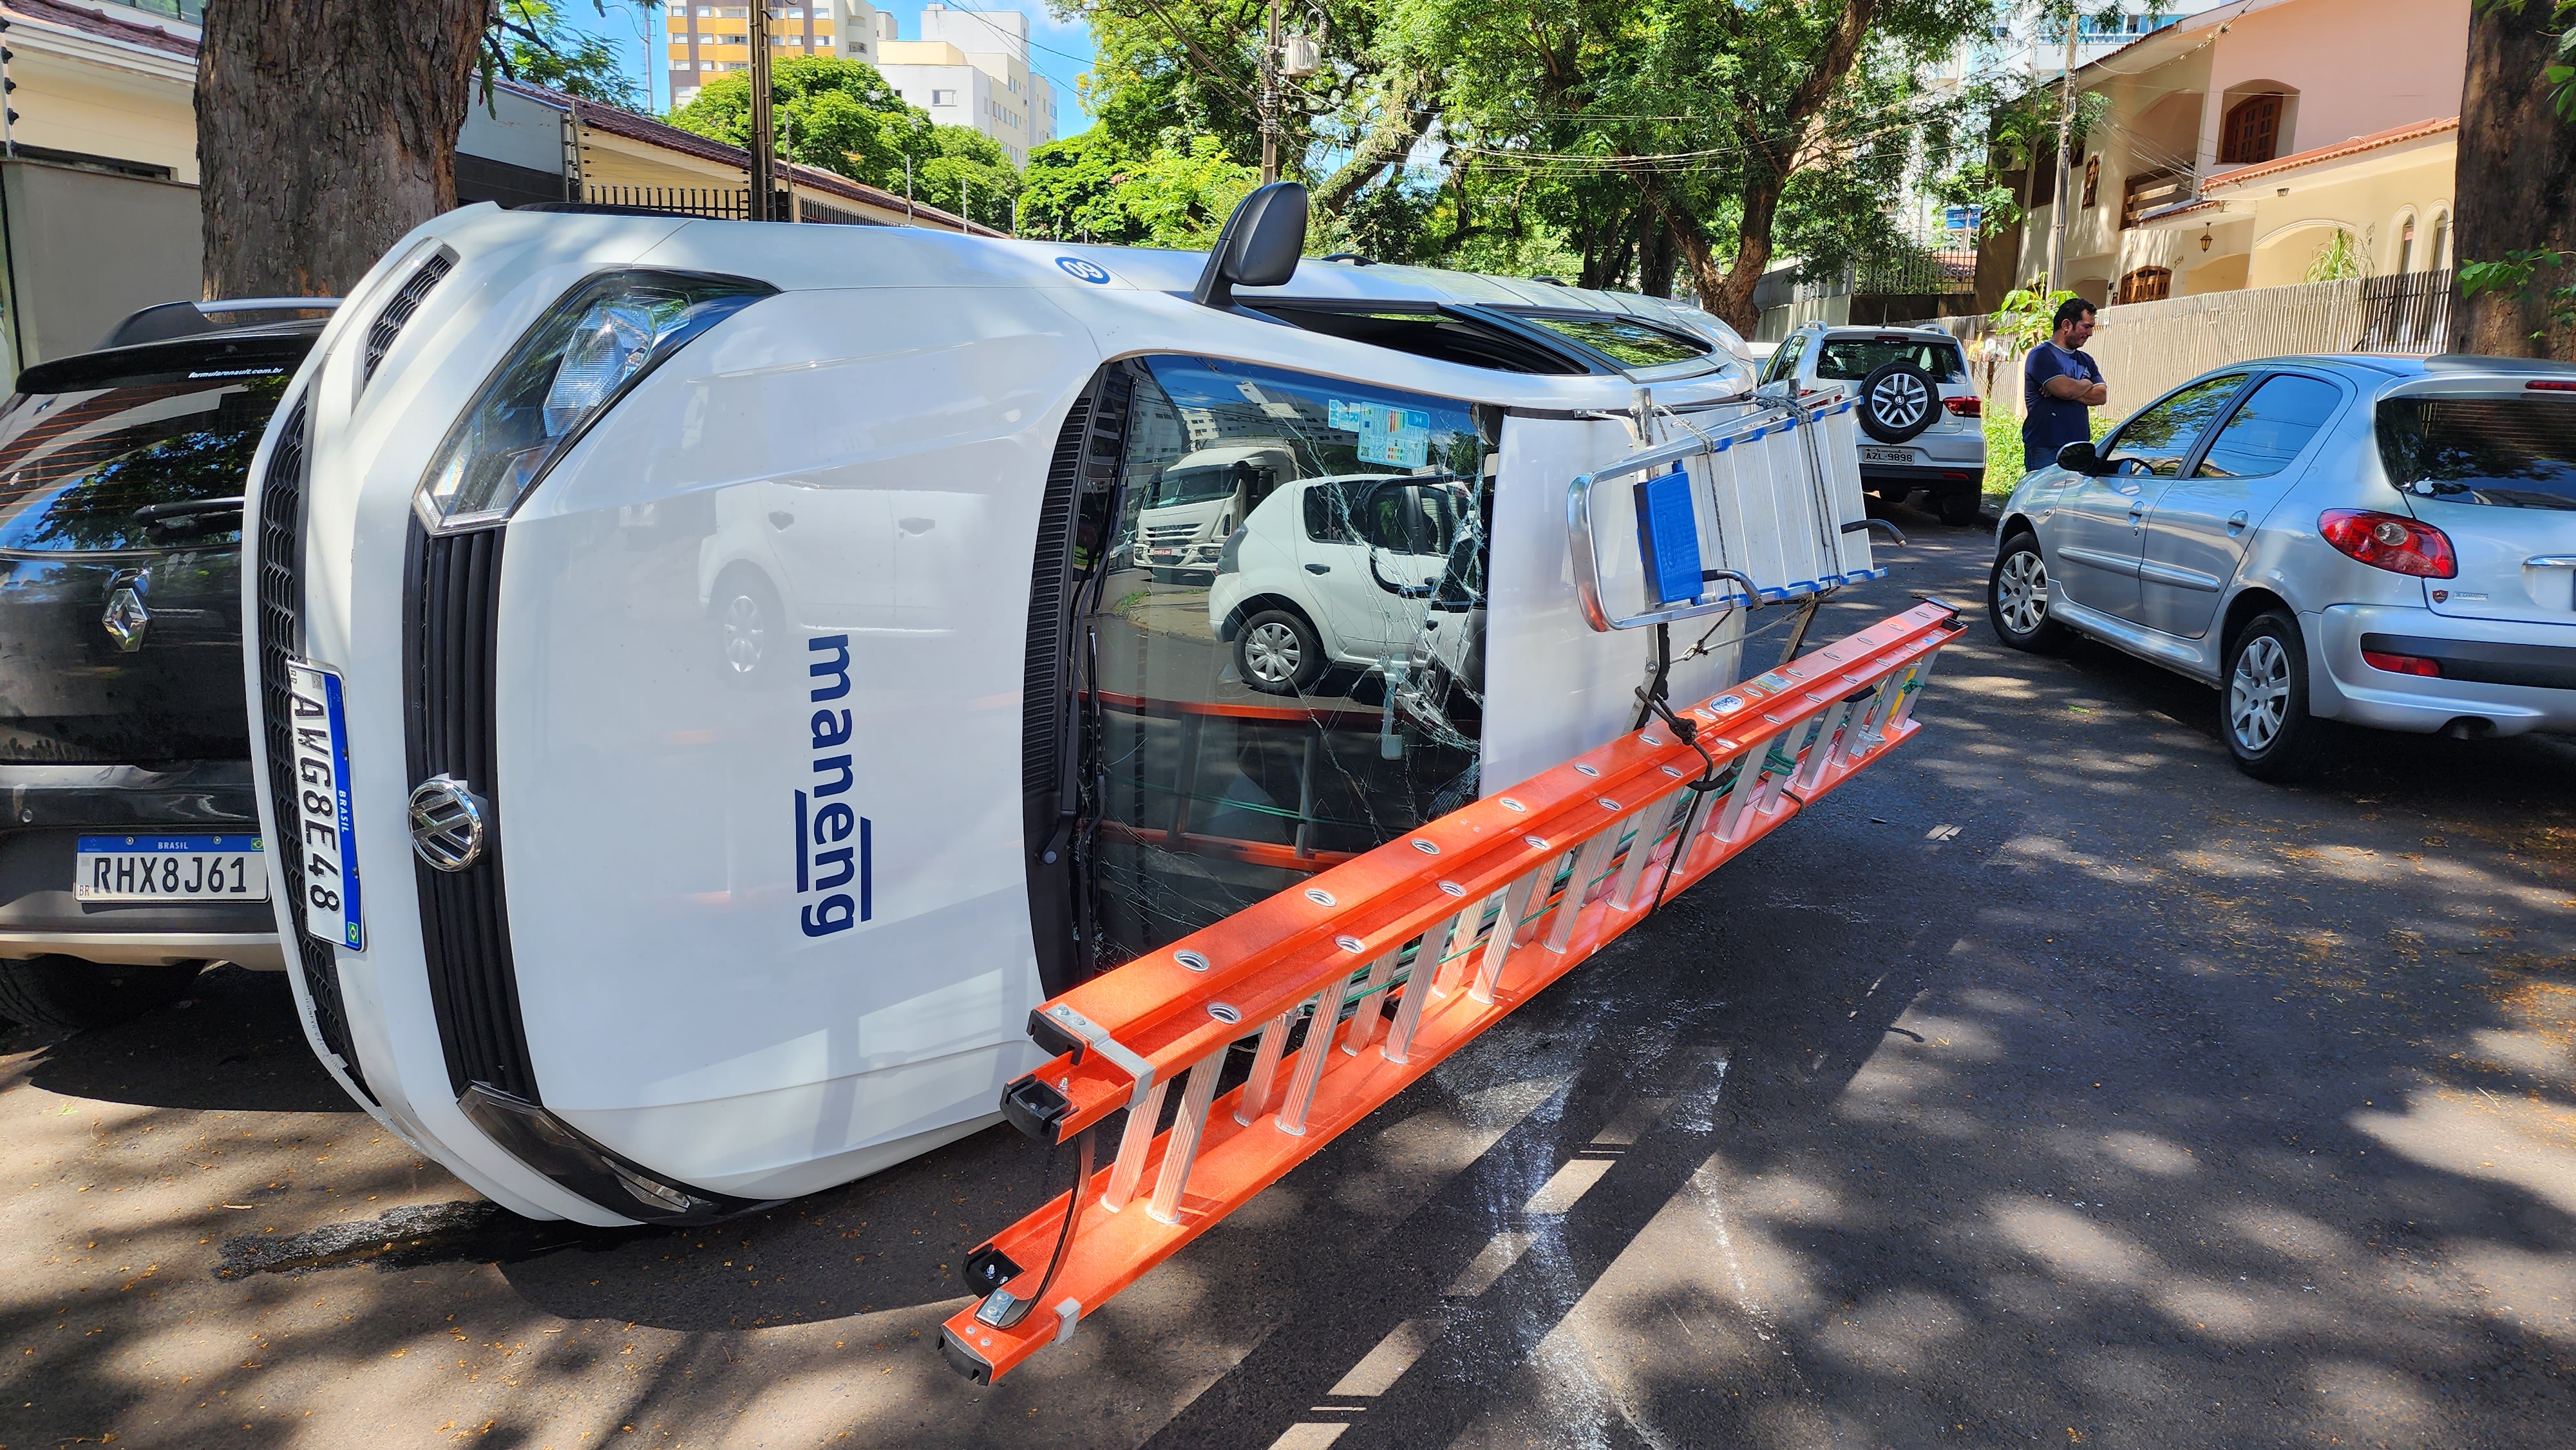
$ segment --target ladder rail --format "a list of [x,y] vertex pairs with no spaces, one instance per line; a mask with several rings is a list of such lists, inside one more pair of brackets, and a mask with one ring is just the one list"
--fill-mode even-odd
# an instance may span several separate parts
[[[1013,1113],[1023,1130],[1062,1143],[1125,1108],[1129,1123],[1114,1162],[1074,1191],[1101,1195],[1067,1246],[1058,1282],[1071,1308],[1051,1320],[1002,1329],[962,1310],[943,1335],[943,1352],[962,1373],[986,1381],[1020,1362],[1637,921],[1920,730],[1909,711],[1931,659],[1961,631],[1955,611],[1935,600],[1684,712],[1720,771],[1698,790],[1707,761],[1660,722],[1472,805],[1174,944],[1075,988],[1032,1017],[1034,1034],[1059,1054],[1005,1097],[1053,1099],[1041,1122]],[[992,1240],[1015,1264],[1048,1262],[1070,1198],[1060,1198]],[[1221,1095],[1213,1089],[1230,1047],[1259,1034],[1254,1080]],[[1315,1003],[1284,1094],[1273,1090],[1291,1026],[1308,1001]],[[1156,1133],[1158,1111],[1174,1077],[1185,1078],[1181,1110],[1171,1130]],[[1085,1036],[1043,1028],[1069,1008]],[[1345,1030],[1339,1014],[1354,988],[1364,990]]]

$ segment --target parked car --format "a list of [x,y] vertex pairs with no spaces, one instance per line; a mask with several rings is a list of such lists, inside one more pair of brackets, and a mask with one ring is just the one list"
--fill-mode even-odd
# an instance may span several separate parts
[[1209,623],[1218,640],[1231,646],[1235,673],[1250,688],[1272,694],[1307,694],[1333,664],[1375,672],[1417,719],[1446,724],[1448,685],[1459,682],[1480,693],[1484,600],[1477,560],[1482,532],[1474,481],[1445,476],[1358,474],[1301,481],[1278,489],[1223,543],[1208,601]]
[[241,681],[241,518],[247,469],[284,388],[323,324],[280,315],[328,306],[298,298],[295,304],[173,304],[135,314],[100,349],[28,368],[0,413],[0,787],[9,803],[0,845],[0,1015],[57,1026],[102,1026],[175,998],[210,960],[274,969],[284,966],[269,902]]
[[2330,722],[2471,738],[2576,728],[2576,366],[2495,358],[2346,356],[2279,358],[2210,371],[2141,410],[2096,444],[2075,442],[2021,483],[2003,508],[1989,590],[1990,619],[2007,644],[2046,650],[2082,634],[2220,687],[2220,731],[2239,766],[2263,780],[2293,780],[2316,762]]
[[1818,323],[1797,329],[1775,349],[1762,375],[1766,384],[1794,381],[1803,389],[1840,384],[1856,387],[1864,441],[1859,459],[1863,484],[1889,503],[1904,503],[1916,490],[1928,490],[1941,521],[1959,526],[1980,520],[1986,466],[1983,406],[1956,338],[1938,329],[1832,327]]

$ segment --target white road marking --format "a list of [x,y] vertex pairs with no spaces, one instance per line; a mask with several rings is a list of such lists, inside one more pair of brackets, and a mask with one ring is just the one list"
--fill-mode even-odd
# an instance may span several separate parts
[[1495,1235],[1475,1259],[1443,1292],[1443,1298],[1462,1298],[1480,1295],[1502,1276],[1536,1239],[1537,1235],[1529,1232],[1506,1230]]
[[1373,1397],[1385,1393],[1440,1336],[1446,1325],[1436,1320],[1418,1319],[1401,1322],[1327,1392],[1332,1396]]

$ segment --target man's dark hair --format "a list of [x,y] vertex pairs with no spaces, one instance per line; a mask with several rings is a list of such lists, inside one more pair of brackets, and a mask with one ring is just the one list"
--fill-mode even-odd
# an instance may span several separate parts
[[2052,331],[2062,328],[2086,315],[2095,313],[2097,309],[2093,303],[2080,297],[2067,299],[2059,305],[2054,315]]

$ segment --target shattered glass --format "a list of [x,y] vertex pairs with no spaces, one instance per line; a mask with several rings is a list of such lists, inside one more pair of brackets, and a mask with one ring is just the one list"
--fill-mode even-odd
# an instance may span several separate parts
[[1166,356],[1141,364],[1128,421],[1123,497],[1092,608],[1076,623],[1085,657],[1080,867],[1087,965],[1095,971],[1163,946],[1477,798],[1494,420],[1463,403],[1222,361]]

